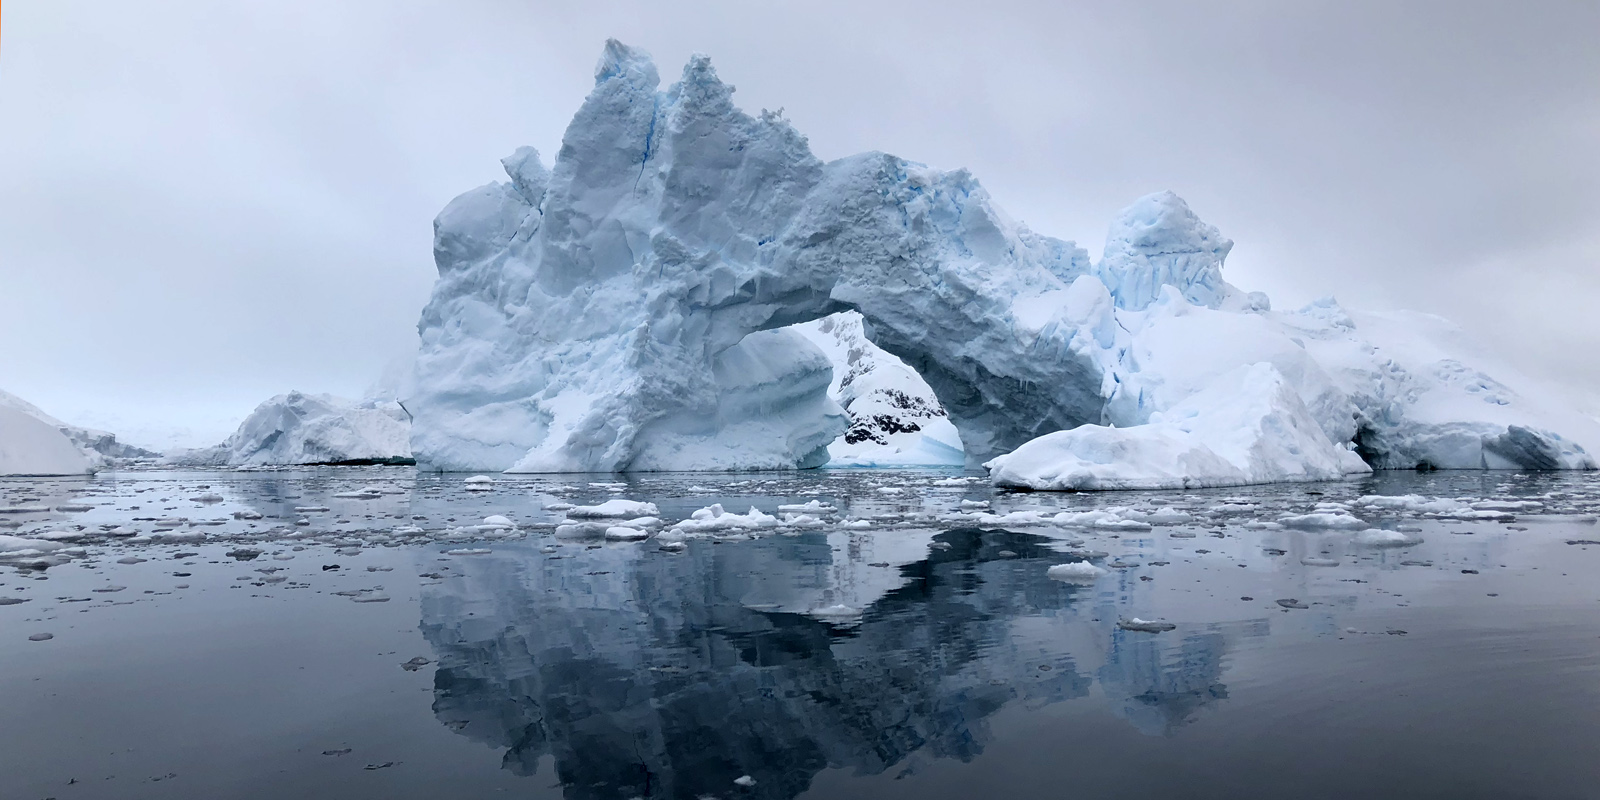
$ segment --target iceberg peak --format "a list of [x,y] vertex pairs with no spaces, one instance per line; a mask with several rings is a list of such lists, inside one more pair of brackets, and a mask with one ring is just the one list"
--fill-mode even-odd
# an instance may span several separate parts
[[1111,226],[1102,258],[1094,272],[1106,284],[1120,307],[1139,311],[1157,300],[1162,286],[1173,286],[1188,302],[1216,309],[1230,291],[1221,274],[1223,263],[1234,244],[1215,227],[1200,220],[1184,200],[1169,190],[1142,196],[1120,213]]

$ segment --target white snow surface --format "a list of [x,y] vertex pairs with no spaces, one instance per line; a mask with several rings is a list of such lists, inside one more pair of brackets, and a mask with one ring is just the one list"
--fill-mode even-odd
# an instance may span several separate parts
[[1046,490],[1160,489],[1229,486],[1273,482],[1331,480],[1352,472],[1371,471],[1356,456],[1329,440],[1285,377],[1269,362],[1234,369],[1167,411],[1154,413],[1148,423],[1126,428],[1091,425],[1048,434],[986,464],[996,486]]
[[93,465],[81,449],[58,428],[8,404],[0,403],[0,476],[29,476],[86,474],[92,471]]
[[1424,314],[1349,314],[1330,298],[1294,312],[1274,311],[1266,296],[1227,285],[1221,273],[1232,243],[1170,191],[1139,198],[1113,221],[1099,262],[1072,243],[1036,234],[1001,211],[966,170],[943,171],[878,152],[822,163],[781,114],[745,115],[704,56],[695,56],[665,92],[647,55],[612,40],[604,49],[593,89],[570,125],[551,169],[528,147],[502,161],[510,181],[483,186],[454,199],[435,220],[436,287],[419,325],[421,344],[407,405],[415,415],[413,450],[431,468],[536,472],[788,468],[835,464],[937,463],[959,445],[969,465],[993,459],[996,483],[1035,488],[1147,488],[1329,479],[1357,470],[1350,450],[1381,468],[1594,468],[1600,423],[1561,404],[1557,393],[1482,354],[1447,322]]
[[406,411],[396,403],[358,402],[326,394],[311,394],[294,391],[271,398],[258,406],[226,441],[215,447],[172,454],[167,458],[175,463],[238,466],[294,465],[360,462],[397,462],[410,458],[410,427]]

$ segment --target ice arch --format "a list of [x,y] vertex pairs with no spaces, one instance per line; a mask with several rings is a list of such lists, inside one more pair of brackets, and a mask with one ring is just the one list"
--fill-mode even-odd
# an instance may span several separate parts
[[645,54],[610,40],[596,71],[596,86],[573,118],[551,170],[527,147],[503,161],[511,182],[490,184],[457,197],[435,220],[438,283],[419,325],[418,392],[406,403],[414,416],[413,448],[420,463],[440,469],[493,469],[536,472],[798,467],[818,464],[845,421],[826,396],[827,364],[815,348],[782,327],[852,308],[863,314],[872,340],[923,374],[949,413],[973,462],[1005,452],[1040,434],[1102,420],[1111,380],[1098,359],[1113,339],[1112,297],[1090,271],[1087,253],[1072,243],[1039,235],[1005,216],[966,170],[940,171],[876,151],[824,164],[780,114],[750,116],[737,109],[705,56],[691,58],[680,81],[661,93],[656,68]]

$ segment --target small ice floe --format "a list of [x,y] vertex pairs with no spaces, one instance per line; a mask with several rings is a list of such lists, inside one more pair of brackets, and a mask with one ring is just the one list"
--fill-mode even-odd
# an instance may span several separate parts
[[1354,537],[1357,542],[1366,546],[1384,548],[1409,547],[1422,543],[1423,538],[1412,531],[1402,530],[1388,530],[1372,528],[1360,532]]
[[54,506],[57,512],[68,513],[79,513],[93,510],[95,507],[91,505],[79,503],[71,503]]
[[651,535],[648,531],[638,528],[622,526],[612,526],[605,529],[604,538],[613,541],[634,541],[646,539]]
[[302,514],[326,512],[330,510],[328,506],[313,505],[309,506],[295,506],[293,509],[295,513]]
[[484,518],[478,527],[484,529],[510,529],[515,528],[515,524],[508,518],[502,515],[491,515]]
[[194,502],[210,504],[223,502],[224,498],[220,494],[214,493],[204,493],[188,498]]
[[1159,633],[1174,630],[1176,626],[1171,623],[1156,621],[1148,621],[1135,617],[1118,620],[1118,627],[1125,630],[1153,633]]
[[87,536],[84,532],[71,530],[53,530],[37,533],[31,535],[39,539],[61,542],[72,542],[81,540]]
[[872,528],[874,524],[870,521],[865,519],[857,519],[844,522],[838,527],[853,530],[862,530]]
[[567,510],[567,517],[575,519],[626,518],[660,515],[656,504],[616,498],[593,506],[576,506]]
[[70,546],[66,543],[40,538],[25,538],[7,535],[0,535],[0,558],[32,556],[66,550]]
[[476,475],[464,479],[464,488],[468,491],[487,491],[492,490],[495,481],[492,477],[485,475]]
[[606,530],[612,526],[599,522],[577,522],[558,525],[554,531],[555,537],[563,539],[579,539],[600,538],[604,536]]
[[959,507],[964,510],[981,509],[989,508],[991,504],[989,500],[962,500]]
[[733,781],[735,785],[746,788],[752,787],[756,785],[756,781],[751,775],[742,775]]
[[379,589],[362,589],[356,590],[334,592],[334,596],[342,596],[350,598],[354,603],[373,603],[388,602],[391,598]]
[[484,555],[492,553],[492,550],[484,548],[457,548],[443,551],[443,554],[449,556],[461,556]]
[[672,552],[681,552],[687,549],[686,543],[679,541],[666,541],[659,544],[659,549],[663,551]]
[[834,620],[841,620],[861,617],[862,610],[841,603],[809,610],[808,614],[813,617]]
[[825,523],[820,519],[808,514],[785,514],[782,519],[781,526],[789,528],[814,528],[823,527]]
[[778,527],[779,522],[777,518],[752,507],[743,515],[726,511],[720,503],[693,512],[689,519],[683,520],[672,526],[673,530],[683,533],[705,533],[746,532],[761,529]]
[[242,520],[259,520],[264,516],[259,512],[251,510],[234,511],[232,515],[235,519]]
[[1046,573],[1050,579],[1072,583],[1090,583],[1105,575],[1109,574],[1107,570],[1085,561],[1079,561],[1051,566]]
[[962,487],[983,480],[975,477],[953,477],[951,478],[941,479],[932,481],[930,485],[937,486],[941,486]]
[[558,512],[563,511],[567,511],[574,508],[574,504],[563,502],[554,502],[543,505],[543,508],[548,511]]
[[817,500],[812,500],[803,504],[791,504],[779,505],[777,510],[781,512],[799,514],[817,515],[830,513],[836,511],[835,507],[823,503]]
[[350,499],[369,500],[378,499],[383,496],[384,491],[381,487],[371,486],[367,486],[356,490],[337,493],[331,496],[340,499]]
[[1338,559],[1322,557],[1315,557],[1310,556],[1301,558],[1300,563],[1305,566],[1322,567],[1332,567],[1339,566],[1340,562]]
[[1278,521],[1282,526],[1303,529],[1354,530],[1369,527],[1366,522],[1346,512],[1340,511],[1325,511],[1299,515],[1281,516]]

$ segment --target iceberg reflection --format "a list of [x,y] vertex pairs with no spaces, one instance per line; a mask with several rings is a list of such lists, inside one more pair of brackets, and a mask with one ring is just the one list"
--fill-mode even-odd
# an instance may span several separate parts
[[[436,654],[434,715],[454,731],[504,752],[505,768],[531,776],[548,755],[568,797],[689,797],[728,792],[742,775],[756,779],[744,796],[795,798],[825,768],[872,774],[937,758],[971,759],[983,752],[993,715],[1009,705],[1029,710],[1094,695],[1145,734],[1166,735],[1227,695],[1222,662],[1230,641],[1267,632],[1265,621],[1195,626],[1160,635],[1119,630],[1108,590],[1051,581],[1045,566],[1063,560],[1046,537],[995,530],[961,529],[937,534],[857,534],[842,544],[820,535],[713,544],[705,541],[676,556],[637,546],[565,547],[559,557],[524,548],[456,562],[456,570],[424,589],[422,629]],[[885,549],[901,551],[900,564],[874,560]],[[905,560],[912,545],[921,557]]]

